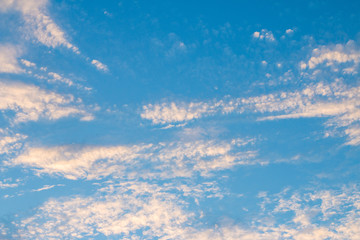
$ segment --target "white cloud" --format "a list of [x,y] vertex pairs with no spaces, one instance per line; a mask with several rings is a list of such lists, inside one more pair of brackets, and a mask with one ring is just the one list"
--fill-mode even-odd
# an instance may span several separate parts
[[116,146],[111,147],[91,146],[80,147],[68,146],[45,148],[28,147],[18,156],[12,160],[8,161],[8,165],[21,165],[34,169],[37,173],[58,174],[70,179],[86,178],[89,179],[97,179],[111,175],[115,177],[135,179],[134,178],[162,179],[178,177],[192,177],[196,172],[204,176],[210,175],[212,172],[226,169],[230,169],[237,165],[265,164],[254,159],[256,153],[253,151],[241,151],[242,147],[252,142],[238,139],[235,139],[230,142],[208,141],[198,141],[182,143],[181,142],[161,143],[154,145]]
[[319,83],[314,85],[311,85],[301,91],[296,91],[288,93],[284,92],[276,95],[267,96],[262,99],[257,101],[255,110],[262,112],[285,112],[285,114],[264,117],[259,120],[267,120],[314,117],[324,117],[329,118],[325,125],[337,128],[345,128],[345,133],[349,136],[349,140],[348,144],[355,145],[359,143],[359,137],[356,125],[360,119],[360,111],[359,107],[360,97],[359,98],[360,87],[349,87],[343,84],[339,81],[335,81],[334,83],[330,84]]
[[[326,125],[338,128],[346,127],[345,133],[350,136],[350,140],[349,144],[353,145],[358,142],[359,136],[356,129],[352,126],[360,121],[360,87],[349,87],[337,79],[334,83],[328,84],[322,82],[315,84],[311,84],[301,90],[291,91],[246,98],[225,98],[224,100],[208,102],[198,102],[182,103],[177,105],[174,103],[149,105],[143,106],[142,118],[150,120],[155,124],[165,124],[177,122],[183,122],[217,114],[240,113],[254,113],[264,115],[259,117],[259,120],[268,120],[298,118],[311,117],[324,117],[328,118]],[[278,115],[268,116],[275,113]]]
[[333,46],[323,46],[319,48],[314,49],[311,57],[308,61],[306,66],[310,69],[314,69],[319,66],[324,64],[331,67],[336,71],[338,71],[339,64],[347,64],[344,69],[342,73],[346,74],[355,73],[360,61],[360,52],[355,45],[354,41],[350,41],[344,45],[340,44]]
[[93,59],[91,62],[91,64],[92,64],[99,70],[106,72],[108,71],[108,67],[104,64],[97,60]]
[[254,32],[252,36],[253,36],[253,38],[261,40],[265,40],[267,41],[274,42],[275,40],[275,38],[272,32],[266,29],[263,29],[259,32]]
[[291,34],[295,31],[292,29],[288,29],[284,32],[286,32],[286,34]]
[[51,120],[55,120],[61,118],[75,115],[84,118],[88,118],[92,115],[85,111],[81,105],[79,107],[79,102],[75,100],[72,95],[62,95],[52,92],[40,89],[40,88],[33,85],[27,85],[22,83],[12,82],[0,82],[0,109],[5,113],[10,111],[15,113],[14,122],[36,121],[40,118],[43,118]]
[[[161,185],[142,182],[124,182],[120,183],[108,183],[108,187],[100,188],[95,195],[87,197],[74,196],[76,197],[49,200],[37,210],[34,216],[22,220],[16,224],[21,239],[32,239],[36,237],[42,239],[56,239],[94,237],[99,233],[109,238],[115,237],[123,239],[147,239],[202,240],[213,239],[218,240],[283,239],[305,240],[346,239],[358,239],[360,232],[359,226],[360,220],[360,194],[357,186],[344,187],[340,190],[317,190],[302,192],[293,192],[285,191],[268,197],[261,213],[251,213],[252,218],[247,225],[226,224],[210,227],[201,221],[201,208],[191,207],[191,212],[185,199],[193,199],[200,196],[189,196],[174,184]],[[200,193],[207,190],[199,188]]]
[[307,68],[307,64],[305,62],[301,62],[300,65],[301,70],[303,70]]
[[18,133],[14,133],[8,129],[0,129],[0,155],[3,154],[10,154],[17,151],[18,150],[23,146],[23,140],[24,140],[28,137],[26,136]]
[[57,184],[59,185],[45,185],[42,187],[38,189],[33,189],[32,192],[38,192],[51,189],[57,186],[65,186],[61,184]]
[[345,132],[349,137],[349,141],[346,143],[349,145],[360,145],[360,129],[359,125],[355,125],[357,126],[352,126],[345,130]]
[[17,46],[9,44],[0,44],[0,73],[20,73],[24,71],[19,65],[18,62],[17,58],[19,58],[21,54],[21,50]]
[[[57,72],[52,72],[48,71],[47,67],[40,67],[39,70],[41,71],[37,71],[37,73],[32,74],[32,72],[28,72],[33,76],[38,79],[45,80],[50,83],[54,83],[58,84],[58,83],[67,85],[67,86],[71,87],[75,87],[78,89],[83,90],[90,91],[93,89],[85,86],[68,78],[69,77],[64,77],[63,74],[55,73]],[[34,67],[35,65],[36,64],[30,62],[25,64],[28,64],[26,65],[33,64],[30,66]],[[45,74],[41,72],[45,72],[47,74]]]
[[[57,200],[50,200],[43,205],[34,216],[23,220],[18,226],[20,229],[19,234],[22,239],[34,239],[34,237],[41,239],[55,239],[74,238],[72,239],[94,236],[100,233],[106,236],[118,236],[124,239],[134,239],[132,236],[139,233],[145,238],[159,237],[161,239],[171,239],[178,236],[181,232],[180,226],[193,216],[184,210],[184,204],[180,201],[176,195],[159,186],[151,184],[139,182],[131,182],[129,183],[124,183],[101,190],[95,195],[90,197],[76,197]],[[102,190],[106,192],[106,195],[102,194]]]
[[0,223],[0,237],[3,236],[7,235],[9,231],[9,229],[5,227],[6,226],[2,223]]
[[6,179],[2,181],[0,181],[0,189],[11,188],[17,187],[19,186],[19,182],[11,182],[11,179]]
[[51,72],[48,73],[48,74],[51,78],[50,82],[51,81],[57,81],[65,84],[69,86],[73,86],[74,84],[74,82],[69,79],[64,77],[57,73]]
[[181,122],[196,119],[207,116],[212,115],[219,112],[224,113],[229,113],[234,111],[235,109],[241,112],[242,111],[239,107],[240,102],[236,101],[229,100],[231,101],[215,101],[207,103],[205,102],[196,102],[177,104],[173,102],[168,104],[167,103],[159,104],[149,104],[143,107],[143,111],[140,116],[145,119],[151,120],[155,124],[162,124],[176,122]]
[[25,59],[21,59],[22,64],[26,66],[27,67],[36,67],[36,64]]
[[48,0],[2,0],[0,5],[0,10],[6,11],[13,10],[19,11],[22,15],[28,28],[28,34],[32,35],[41,43],[49,47],[54,47],[63,46],[71,50],[76,53],[80,53],[79,52],[78,48],[73,45],[66,39],[64,31],[57,25],[55,23],[48,14],[46,8],[48,4]]

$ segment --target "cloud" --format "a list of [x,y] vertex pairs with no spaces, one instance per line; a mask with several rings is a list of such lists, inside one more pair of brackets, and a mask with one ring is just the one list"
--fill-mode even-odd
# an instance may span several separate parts
[[275,196],[269,197],[270,201],[267,200],[268,209],[266,211],[275,218],[276,214],[289,213],[289,221],[283,220],[288,222],[286,228],[282,228],[281,225],[271,227],[277,231],[289,234],[295,239],[356,239],[360,232],[359,228],[355,228],[360,222],[360,216],[359,212],[360,208],[360,194],[358,186],[353,186],[345,186],[341,189],[327,190],[317,190],[310,192],[301,192],[297,191],[291,194],[285,191]]
[[21,54],[21,50],[17,46],[10,44],[0,44],[0,73],[22,73],[24,70],[19,66],[17,58],[19,58]]
[[20,165],[34,169],[38,174],[42,173],[60,175],[66,178],[73,179],[85,178],[88,179],[99,179],[111,175],[118,178],[123,178],[134,179],[138,178],[149,179],[165,179],[177,177],[191,177],[197,173],[203,176],[209,176],[212,172],[226,169],[230,169],[238,165],[249,165],[262,163],[254,159],[256,152],[242,150],[244,146],[251,143],[250,139],[249,141],[235,139],[229,142],[213,141],[204,141],[161,143],[154,145],[114,146],[80,146],[76,147],[72,146],[61,146],[48,148],[34,147],[28,147],[18,156],[6,163],[11,166]]
[[141,118],[151,120],[155,124],[162,124],[187,121],[215,114],[216,113],[228,113],[232,112],[236,109],[242,111],[239,107],[239,103],[236,98],[235,102],[231,100],[230,101],[222,100],[218,101],[214,100],[211,102],[197,102],[183,103],[177,104],[173,102],[172,103],[154,104],[150,104],[143,106],[143,111],[141,114]]
[[[290,118],[311,117],[332,117],[333,121],[328,123],[338,127],[347,127],[357,122],[360,118],[358,93],[359,89],[356,85],[347,86],[338,79],[332,82],[321,82],[305,85],[303,89],[292,91],[283,91],[259,96],[255,96],[244,98],[236,98],[226,97],[221,100],[214,99],[209,101],[189,102],[174,102],[158,104],[152,104],[144,105],[140,116],[144,119],[150,120],[154,124],[169,124],[170,128],[175,123],[183,123],[188,121],[218,114],[241,113],[245,114],[250,113],[260,113],[266,115],[277,112],[281,114],[274,116],[259,116],[263,120],[269,120]],[[323,46],[313,50],[312,55],[307,61],[301,61],[299,65],[302,71],[298,77],[310,77],[312,79],[316,78],[318,74],[328,69],[323,69],[323,64],[331,67],[330,76],[336,71],[340,73],[342,78],[344,74],[356,74],[360,58],[360,52],[353,41],[350,41],[344,45],[339,44],[334,46]],[[264,39],[266,37],[260,32],[254,32],[254,38]],[[312,70],[312,76],[307,73]],[[284,76],[289,75],[289,70]],[[345,132],[350,135],[350,130]],[[355,137],[355,129],[352,136]],[[262,64],[267,64],[264,60]],[[281,63],[277,64],[281,67]],[[355,139],[352,144],[357,141]]]
[[265,40],[267,41],[274,42],[275,40],[273,33],[271,31],[264,29],[263,29],[259,32],[254,32],[252,36],[253,36],[254,39]]
[[287,35],[288,33],[289,35],[295,32],[294,31],[293,29],[288,29],[285,31]]
[[49,81],[58,81],[67,85],[70,86],[74,85],[74,82],[69,79],[64,77],[57,73],[51,72],[48,73],[48,74],[52,79]]
[[14,133],[8,129],[0,129],[0,155],[4,154],[6,155],[11,154],[19,150],[23,145],[23,140],[24,140],[28,137],[26,136],[18,133]]
[[65,186],[61,184],[56,184],[58,185],[45,185],[41,188],[32,190],[32,192],[38,192],[51,189],[57,186]]
[[350,140],[349,144],[353,145],[359,142],[359,136],[354,125],[360,121],[360,96],[360,87],[350,87],[338,80],[330,84],[322,82],[315,84],[311,84],[300,90],[291,91],[287,91],[246,98],[225,98],[219,101],[215,100],[207,102],[195,102],[175,104],[176,103],[151,104],[143,106],[142,118],[151,120],[153,124],[165,124],[177,122],[184,122],[203,117],[219,114],[239,113],[246,114],[257,114],[259,120],[269,120],[299,118],[320,117],[324,117],[329,118],[325,125],[337,128],[346,128],[345,133],[350,136]]
[[257,110],[264,112],[268,112],[272,113],[277,112],[285,112],[285,114],[281,114],[259,118],[261,120],[289,119],[294,118],[323,117],[329,118],[327,119],[326,126],[338,128],[345,128],[345,132],[349,137],[347,144],[353,145],[357,145],[359,141],[358,129],[357,125],[360,119],[359,96],[360,87],[349,87],[338,81],[336,81],[331,84],[325,84],[321,82],[317,84],[311,85],[301,91],[295,91],[291,93],[284,93],[274,96],[274,94],[270,100],[267,96],[266,100],[256,104],[258,104]]
[[[44,80],[45,79],[50,83],[57,83],[64,84],[70,87],[75,87],[78,89],[89,91],[93,89],[89,87],[87,87],[68,78],[63,76],[64,75],[54,72],[48,72],[48,71],[47,67],[40,67],[40,68],[36,70],[40,70],[41,71],[28,71],[29,74],[38,79]],[[23,59],[21,60],[24,65],[28,67],[34,68],[36,69],[36,64]]]
[[352,126],[345,130],[346,135],[350,136],[349,137],[349,141],[346,143],[349,145],[360,145],[360,126],[358,125],[354,125],[356,126]]
[[11,182],[10,183],[11,179],[5,179],[4,181],[0,181],[0,189],[11,188],[13,188],[19,186],[19,182]]
[[323,46],[319,48],[315,48],[312,52],[312,56],[307,63],[302,63],[303,70],[306,66],[310,69],[314,69],[324,64],[328,67],[332,67],[334,71],[338,71],[339,65],[342,64],[345,66],[343,69],[342,73],[346,74],[355,73],[360,61],[360,52],[355,45],[354,41],[349,41],[346,45],[339,44],[332,46]]
[[6,236],[8,234],[9,230],[8,227],[7,229],[3,223],[0,223],[0,238],[2,236]]
[[27,33],[33,36],[41,43],[49,47],[54,47],[62,46],[72,50],[74,52],[79,54],[80,53],[77,47],[72,44],[66,39],[64,31],[57,25],[55,23],[48,14],[46,8],[48,4],[48,0],[2,0],[0,5],[0,10],[5,11],[14,10],[19,11],[22,15],[25,21],[27,28]]
[[[251,213],[252,219],[246,225],[224,223],[218,226],[210,226],[201,219],[201,207],[188,207],[189,201],[195,196],[185,196],[183,191],[173,187],[178,184],[159,184],[134,181],[120,183],[108,183],[108,186],[99,189],[95,195],[86,197],[76,196],[49,200],[36,210],[35,215],[21,220],[16,223],[21,239],[32,239],[36,237],[42,239],[56,239],[94,237],[103,235],[109,238],[115,237],[123,239],[149,239],[202,240],[213,239],[217,240],[260,239],[292,239],[297,240],[358,239],[360,232],[358,226],[360,222],[360,194],[357,186],[345,186],[341,189],[299,190],[292,192],[288,190],[269,196],[262,193],[260,201],[266,197],[265,207],[258,213]],[[205,193],[206,197],[206,189],[199,189]]]
[[91,64],[92,64],[99,70],[106,72],[108,71],[108,67],[104,64],[97,60],[93,59],[91,62]]
[[27,67],[36,67],[36,64],[27,60],[23,59],[21,59],[21,63]]
[[15,113],[14,119],[14,123],[30,121],[36,121],[42,118],[52,120],[70,116],[81,116],[81,120],[90,120],[93,116],[85,110],[81,105],[78,99],[76,101],[72,95],[61,95],[54,92],[43,90],[36,86],[15,82],[6,82],[0,81],[0,109],[5,113],[10,111]]
[[[48,201],[37,211],[36,215],[22,221],[17,225],[20,229],[19,234],[22,239],[33,239],[34,237],[42,239],[48,239],[81,238],[95,236],[99,234],[105,235],[106,237],[117,236],[123,239],[134,239],[133,236],[140,233],[143,238],[148,238],[157,237],[163,239],[171,239],[179,235],[181,230],[177,227],[186,222],[193,215],[184,211],[184,206],[176,195],[157,185],[140,182],[128,182],[109,187],[101,190],[96,195],[89,197],[78,197],[59,199],[60,200],[53,199]],[[105,196],[102,192],[106,192]]]

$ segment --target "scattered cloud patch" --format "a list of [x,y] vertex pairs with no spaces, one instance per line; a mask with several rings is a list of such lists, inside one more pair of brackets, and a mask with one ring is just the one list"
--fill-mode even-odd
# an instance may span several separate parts
[[81,119],[88,120],[86,119],[93,116],[86,111],[79,101],[75,99],[72,95],[61,95],[54,92],[43,90],[38,87],[33,85],[29,85],[17,82],[6,82],[0,81],[0,109],[5,115],[8,110],[16,114],[13,119],[14,123],[32,121],[36,121],[42,118],[51,120],[55,120],[60,118],[72,116],[81,116]]
[[294,30],[292,29],[288,29],[284,32],[289,35],[290,35],[294,33]]
[[108,71],[108,67],[104,64],[97,60],[93,59],[91,62],[91,64],[92,64],[99,70],[106,72]]
[[229,113],[234,111],[235,109],[241,112],[243,110],[239,108],[240,102],[236,101],[231,101],[223,100],[217,101],[215,100],[211,102],[192,102],[187,104],[183,103],[177,104],[173,102],[172,103],[154,104],[150,104],[143,106],[143,111],[141,114],[141,118],[151,120],[155,124],[164,124],[168,123],[188,121],[215,114],[220,112],[223,113]]
[[10,44],[0,44],[0,73],[22,73],[24,70],[20,67],[17,59],[19,58],[21,54],[21,50],[17,46]]
[[50,72],[48,74],[49,77],[50,75],[51,79],[50,81],[58,81],[64,83],[69,86],[75,85],[74,84],[74,82],[67,78],[65,78],[59,74],[58,73]]
[[32,67],[32,68],[36,67],[36,64],[27,60],[23,59],[21,59],[21,63],[25,66],[28,67]]
[[9,178],[7,179],[2,180],[4,181],[0,181],[0,189],[13,188],[18,187],[20,183],[19,182],[21,181],[15,181],[15,182],[11,180],[13,179]]
[[324,66],[329,67],[335,71],[339,71],[340,66],[343,70],[342,73],[346,74],[350,74],[357,73],[357,69],[359,65],[360,59],[360,52],[353,41],[349,41],[346,45],[339,44],[332,46],[323,46],[319,48],[314,49],[310,58],[307,63],[303,62],[301,68],[304,69],[307,67],[310,69],[314,69],[320,66]]
[[11,130],[7,129],[0,129],[0,155],[4,154],[7,155],[11,154],[18,151],[23,145],[23,139],[24,141],[27,137],[27,136],[17,133],[13,133]]
[[216,114],[240,113],[244,114],[257,113],[255,114],[267,115],[275,113],[281,114],[270,116],[260,116],[258,120],[268,120],[298,118],[311,117],[323,117],[330,118],[325,125],[335,127],[349,129],[344,132],[349,135],[351,144],[352,145],[358,141],[356,128],[352,126],[359,123],[360,119],[360,93],[360,87],[350,87],[343,84],[339,79],[329,84],[321,82],[316,84],[311,84],[303,89],[291,92],[282,92],[273,94],[269,94],[255,97],[226,99],[218,101],[214,100],[210,102],[200,102],[182,103],[177,105],[174,103],[149,105],[143,106],[142,118],[150,120],[155,124],[167,124],[177,122],[184,122]]
[[99,179],[111,175],[118,178],[134,179],[138,178],[149,179],[165,179],[177,177],[191,177],[197,174],[207,176],[216,171],[232,168],[239,165],[267,164],[255,159],[256,151],[243,150],[244,146],[249,144],[253,141],[247,140],[235,139],[230,142],[212,141],[202,141],[161,143],[154,145],[116,146],[111,147],[93,146],[76,147],[72,146],[63,146],[47,148],[29,147],[23,151],[20,155],[6,163],[11,166],[20,165],[33,169],[39,174],[43,174],[60,175],[69,179]]
[[274,42],[275,40],[275,38],[272,32],[268,30],[264,29],[263,29],[259,32],[257,31],[252,34],[254,35],[252,35],[254,39],[263,40],[269,41],[270,42]]
[[345,134],[349,136],[349,139],[347,143],[345,144],[350,145],[360,145],[360,127],[357,123],[357,125],[353,126],[350,127],[345,130]]
[[76,197],[60,199],[51,199],[38,209],[37,214],[20,222],[17,226],[21,229],[19,233],[21,239],[46,238],[56,238],[60,239],[69,238],[82,238],[99,234],[108,237],[115,236],[125,239],[133,239],[134,235],[140,234],[143,238],[152,238],[156,237],[164,239],[174,239],[181,233],[179,227],[187,222],[194,215],[185,210],[186,206],[176,195],[165,188],[160,186],[143,182],[126,182],[101,189],[96,195],[89,197]]
[[0,237],[6,237],[7,234],[8,236],[9,230],[6,226],[5,228],[5,225],[2,223],[0,223]]
[[47,11],[47,5],[49,4],[47,0],[13,0],[11,1],[6,1],[1,3],[0,10],[5,11],[14,10],[19,11],[22,15],[25,21],[27,29],[27,34],[31,35],[37,39],[41,43],[49,47],[55,48],[56,47],[62,46],[67,48],[78,54],[80,53],[77,47],[70,43],[67,39],[64,32],[53,20],[49,15]]
[[[252,214],[252,221],[245,225],[233,223],[225,223],[219,226],[210,227],[199,221],[202,213],[199,208],[188,209],[187,204],[184,197],[186,193],[170,184],[164,185],[134,181],[133,182],[111,183],[106,187],[99,189],[95,195],[87,197],[76,196],[60,199],[50,199],[39,208],[33,216],[22,220],[16,223],[21,239],[46,238],[82,238],[99,234],[109,237],[116,237],[124,239],[152,238],[181,240],[196,239],[200,240],[213,239],[219,240],[226,239],[232,240],[239,239],[289,239],[306,240],[314,239],[318,240],[333,239],[357,239],[360,233],[358,226],[360,222],[360,194],[357,186],[347,186],[340,190],[313,190],[290,192],[286,190],[275,195],[269,195],[265,192],[258,195],[262,208],[260,214]],[[280,215],[284,221],[279,222]]]

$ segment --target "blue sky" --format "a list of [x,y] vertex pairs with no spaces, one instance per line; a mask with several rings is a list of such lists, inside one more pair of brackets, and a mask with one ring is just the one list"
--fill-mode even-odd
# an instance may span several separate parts
[[360,59],[360,4],[356,1],[180,1],[131,1],[0,0],[0,239],[198,239],[293,239],[297,240],[360,239],[360,223],[359,149],[360,143],[360,88],[359,81]]

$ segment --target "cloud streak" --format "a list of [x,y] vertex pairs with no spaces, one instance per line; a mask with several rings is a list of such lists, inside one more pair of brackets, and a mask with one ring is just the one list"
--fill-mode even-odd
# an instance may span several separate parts
[[[95,195],[86,197],[77,196],[58,199],[51,199],[38,208],[34,216],[24,219],[16,223],[19,230],[19,234],[22,239],[45,238],[81,238],[98,234],[108,237],[120,237],[124,239],[151,238],[181,240],[196,239],[200,240],[213,239],[227,239],[231,240],[240,239],[290,239],[299,240],[356,239],[360,232],[357,226],[360,222],[360,194],[357,186],[345,186],[340,190],[313,190],[290,192],[286,190],[280,193],[270,196],[265,193],[259,195],[261,201],[265,202],[261,212],[256,215],[252,214],[252,221],[247,226],[234,223],[211,227],[205,226],[201,219],[201,210],[197,208],[190,210],[184,197],[184,192],[177,190],[172,184],[162,185],[135,181],[118,183],[109,183],[106,187],[99,189]],[[280,215],[288,219],[280,222],[277,220]],[[205,196],[208,194],[206,189],[201,189]],[[264,217],[269,220],[264,222]]]
[[339,71],[339,65],[343,64],[345,67],[342,72],[346,74],[351,73],[357,73],[356,70],[359,64],[360,60],[360,52],[355,45],[354,41],[350,41],[344,45],[340,44],[333,46],[324,46],[317,48],[312,51],[312,55],[308,62],[303,64],[302,69],[307,67],[310,69],[314,69],[324,64],[328,67],[332,67],[334,71]]
[[72,50],[74,52],[79,54],[80,53],[77,47],[70,43],[67,39],[64,32],[52,19],[47,12],[47,5],[49,4],[47,0],[14,0],[10,1],[4,0],[1,3],[0,10],[5,11],[15,10],[21,13],[26,24],[27,28],[27,34],[29,34],[36,38],[39,42],[49,47],[55,48],[61,46],[65,47]]
[[18,156],[6,163],[11,166],[20,165],[34,169],[39,174],[51,174],[60,175],[66,178],[73,179],[99,179],[111,175],[116,178],[135,179],[139,178],[146,179],[165,179],[179,177],[191,177],[196,174],[204,176],[209,176],[212,172],[226,169],[230,169],[238,165],[266,164],[267,163],[255,160],[256,152],[243,150],[243,148],[252,142],[238,139],[235,139],[229,142],[218,141],[175,142],[143,145],[125,146],[63,146],[47,148],[32,147],[28,147]]
[[9,111],[15,113],[13,120],[14,123],[32,121],[36,121],[42,118],[43,119],[54,120],[71,116],[80,116],[80,119],[85,120],[90,120],[94,117],[82,107],[80,100],[76,100],[72,95],[61,95],[54,92],[43,90],[36,86],[15,82],[8,82],[0,81],[0,108],[5,114]]
[[92,64],[99,70],[106,72],[108,71],[108,67],[104,64],[97,60],[93,59],[91,62],[91,64]]
[[345,133],[351,137],[347,144],[354,145],[359,142],[357,131],[360,118],[360,96],[360,87],[350,87],[344,84],[341,81],[337,80],[329,84],[322,82],[315,84],[311,84],[301,90],[291,91],[246,98],[231,98],[218,101],[214,100],[210,102],[197,102],[174,104],[176,103],[151,104],[143,106],[142,118],[151,120],[153,124],[165,124],[190,121],[196,119],[217,114],[241,113],[244,114],[256,114],[259,120],[269,120],[298,118],[321,117],[328,118],[327,126],[332,126],[338,128],[346,127]]

